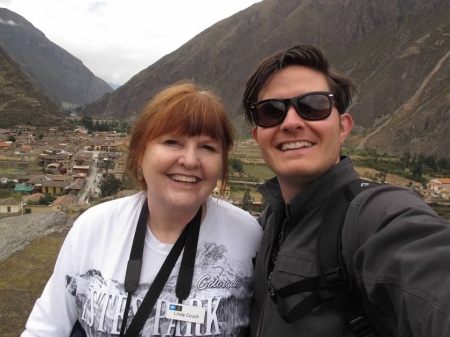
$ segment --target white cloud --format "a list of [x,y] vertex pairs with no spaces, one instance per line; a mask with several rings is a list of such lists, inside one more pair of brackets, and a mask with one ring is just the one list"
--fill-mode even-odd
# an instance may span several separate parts
[[173,0],[169,1],[129,0],[96,0],[0,0],[1,5],[22,16],[40,30],[52,41],[79,59],[95,74],[109,83],[123,84],[134,75],[167,54],[173,51],[202,31],[217,22],[262,0]]

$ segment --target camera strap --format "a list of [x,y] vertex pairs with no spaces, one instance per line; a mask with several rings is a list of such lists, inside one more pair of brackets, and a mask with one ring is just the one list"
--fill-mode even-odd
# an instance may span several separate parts
[[170,251],[137,311],[128,328],[126,326],[132,295],[137,290],[139,283],[142,264],[142,260],[149,212],[147,198],[142,207],[138,221],[127,267],[124,286],[125,290],[128,294],[123,317],[120,334],[121,337],[133,337],[138,336],[142,329],[164,287],[171,272],[184,247],[184,252],[177,280],[176,289],[176,295],[180,303],[189,296],[193,277],[196,253],[201,220],[202,208],[201,206],[196,215],[185,227],[183,231]]

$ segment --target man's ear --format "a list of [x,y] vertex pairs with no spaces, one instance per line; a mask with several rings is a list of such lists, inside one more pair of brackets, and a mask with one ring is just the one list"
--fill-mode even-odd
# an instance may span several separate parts
[[254,140],[258,143],[257,138],[257,127],[253,127],[252,132],[252,136]]
[[346,139],[353,127],[353,121],[352,116],[346,113],[341,115],[340,116],[340,127],[341,133],[340,131],[341,137],[341,146],[345,141]]

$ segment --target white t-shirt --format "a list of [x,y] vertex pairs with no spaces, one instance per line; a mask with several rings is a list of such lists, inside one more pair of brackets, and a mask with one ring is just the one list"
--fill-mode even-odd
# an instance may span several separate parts
[[[77,219],[67,236],[59,254],[54,271],[45,288],[41,297],[37,300],[21,337],[36,336],[68,336],[75,321],[79,320],[89,336],[106,336],[119,335],[127,294],[124,289],[125,272],[140,211],[145,199],[145,193],[139,193],[132,196],[114,200],[90,208]],[[175,327],[176,336],[242,336],[249,321],[250,304],[253,288],[253,260],[259,247],[262,231],[258,223],[248,212],[221,200],[208,198],[205,218],[201,224],[191,291],[189,297],[182,303],[206,308],[205,323],[176,322],[165,317],[168,302],[177,303],[175,289],[182,252],[142,331],[142,336],[172,336]],[[133,295],[127,322],[129,324],[173,245],[159,242],[147,228],[139,288]]]

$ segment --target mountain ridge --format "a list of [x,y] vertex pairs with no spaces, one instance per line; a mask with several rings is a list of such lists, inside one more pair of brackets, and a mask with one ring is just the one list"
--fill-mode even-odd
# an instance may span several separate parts
[[[355,0],[333,2],[322,0],[294,0],[287,2],[276,0],[264,0],[208,28],[179,48],[140,72],[115,91],[86,106],[85,114],[127,119],[132,121],[143,106],[154,94],[165,86],[183,79],[190,79],[212,88],[222,97],[241,134],[249,134],[250,127],[243,121],[240,99],[245,80],[261,59],[276,50],[300,43],[315,44],[322,48],[329,57],[332,66],[352,76],[355,80],[358,92],[350,111],[355,121],[355,127],[348,141],[350,146],[365,146],[396,155],[409,148],[413,154],[419,151],[448,156],[447,150],[450,146],[449,130],[442,121],[449,116],[450,103],[445,93],[450,91],[450,84],[445,80],[450,72],[450,64],[446,56],[450,48],[450,3],[443,0],[380,0],[377,4]],[[401,124],[395,124],[392,116],[418,92],[415,100],[419,105],[420,118],[409,118]],[[419,90],[420,86],[434,70],[441,60],[439,71],[429,78],[425,87]],[[443,98],[439,103],[432,101],[433,90]],[[391,118],[383,129],[379,126]]]
[[20,69],[19,66],[0,45],[0,118],[0,128],[12,127],[18,124],[26,124],[36,126],[49,126],[64,125],[64,121],[57,105],[42,92],[33,85]]
[[450,84],[448,80],[450,72],[450,3],[446,0],[380,0],[376,3],[347,0],[337,2],[326,0],[264,0],[212,25],[177,49],[133,76],[129,81],[113,91],[107,92],[85,106],[83,113],[94,117],[124,120],[132,122],[141,109],[154,94],[169,84],[182,80],[189,79],[211,88],[222,97],[240,136],[250,136],[250,127],[244,120],[240,101],[245,81],[260,60],[274,51],[300,43],[313,44],[322,48],[329,57],[331,66],[351,76],[355,81],[358,90],[350,110],[356,124],[347,142],[350,147],[369,148],[395,155],[401,155],[403,151],[447,156],[450,143],[448,120],[450,116]]
[[83,105],[94,101],[106,93],[112,92],[113,88],[103,80],[96,76],[77,58],[51,41],[39,30],[23,17],[5,8],[0,8],[0,44],[17,63],[30,80],[57,104],[65,103]]

